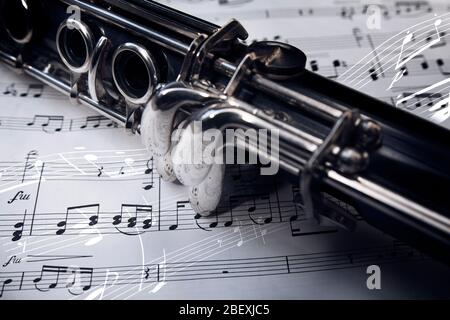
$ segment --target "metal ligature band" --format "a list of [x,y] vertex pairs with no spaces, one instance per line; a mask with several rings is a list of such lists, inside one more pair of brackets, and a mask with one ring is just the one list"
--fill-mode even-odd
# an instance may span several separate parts
[[[35,78],[69,96],[71,100],[88,106],[141,136],[144,145],[151,151],[159,174],[167,181],[178,181],[189,187],[189,199],[194,210],[200,214],[209,214],[217,207],[222,191],[224,164],[178,164],[171,156],[185,151],[196,131],[195,123],[201,123],[201,130],[253,129],[267,131],[269,135],[278,135],[279,144],[269,146],[272,152],[263,152],[244,137],[237,139],[237,147],[276,163],[286,176],[298,183],[301,191],[301,205],[308,217],[322,223],[333,223],[349,230],[355,229],[356,216],[336,205],[327,195],[351,205],[366,221],[447,261],[450,255],[450,133],[444,128],[306,70],[306,55],[300,50],[287,44],[271,41],[256,42],[246,46],[247,31],[235,19],[220,27],[154,2],[143,0],[42,0],[2,0],[0,4],[0,58],[2,62]],[[180,135],[174,143],[176,132]]]

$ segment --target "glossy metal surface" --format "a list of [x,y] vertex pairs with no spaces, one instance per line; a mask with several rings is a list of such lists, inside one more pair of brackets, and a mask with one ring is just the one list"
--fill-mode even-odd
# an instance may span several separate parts
[[98,92],[98,86],[102,86],[101,81],[97,81],[97,77],[100,70],[100,65],[104,62],[105,58],[106,52],[111,45],[111,41],[106,37],[102,36],[98,41],[93,51],[91,61],[88,72],[88,87],[89,93],[91,97],[94,101],[98,101],[99,99],[97,92]]
[[[58,52],[63,62],[67,67],[70,70],[76,73],[81,73],[89,71],[89,66],[91,62],[91,59],[94,48],[94,37],[90,29],[87,25],[82,22],[70,18],[61,24],[57,31],[56,38],[56,44]],[[79,33],[82,38],[84,43],[86,56],[83,63],[79,66],[75,65],[70,61],[70,57],[68,55],[68,50],[72,50],[70,48],[76,44],[68,43],[67,39],[62,35],[66,32],[75,32],[79,32]]]
[[[134,43],[128,42],[118,47],[113,55],[112,64],[112,73],[115,84],[120,93],[124,96],[126,100],[134,104],[143,104],[147,102],[153,94],[155,87],[158,82],[158,71],[154,59],[148,50],[147,50],[141,46]],[[146,69],[145,72],[148,79],[148,86],[145,91],[145,93],[141,96],[132,95],[122,84],[120,78],[125,71],[126,70],[117,69],[117,63],[118,57],[125,54],[128,55],[135,56],[142,61]]]
[[136,23],[112,12],[101,8],[93,4],[77,0],[65,0],[63,1],[69,5],[74,5],[78,7],[82,10],[96,16],[96,17],[121,28],[127,32],[131,32],[139,34],[149,38],[157,44],[163,47],[181,54],[185,54],[190,46],[174,38],[165,35],[150,29],[138,23]]

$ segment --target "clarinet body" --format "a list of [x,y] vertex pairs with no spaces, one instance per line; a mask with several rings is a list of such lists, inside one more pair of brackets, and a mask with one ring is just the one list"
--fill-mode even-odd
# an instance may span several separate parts
[[[326,194],[351,205],[369,223],[442,259],[449,263],[450,233],[450,133],[441,127],[304,69],[306,58],[302,51],[289,45],[271,41],[257,42],[246,46],[247,31],[236,21],[231,21],[222,28],[151,1],[139,0],[126,1],[118,0],[85,1],[75,0],[2,0],[0,4],[0,58],[2,62],[35,78],[65,94],[74,102],[87,105],[126,128],[142,136],[144,145],[152,152],[158,171],[166,181],[177,180],[188,186],[191,205],[198,214],[209,214],[218,204],[224,172],[223,165],[207,164],[192,166],[174,164],[170,152],[183,150],[183,143],[173,144],[172,139],[175,128],[185,129],[178,141],[191,141],[194,122],[202,122],[202,130],[213,128],[223,131],[229,128],[244,128],[279,130],[279,145],[270,147],[280,156],[271,158],[289,178],[298,183],[301,191],[301,204],[307,215],[321,223],[333,223],[349,230],[355,229],[356,217],[329,200]],[[256,153],[263,157],[268,155],[246,142],[245,137],[237,144],[250,153]]]

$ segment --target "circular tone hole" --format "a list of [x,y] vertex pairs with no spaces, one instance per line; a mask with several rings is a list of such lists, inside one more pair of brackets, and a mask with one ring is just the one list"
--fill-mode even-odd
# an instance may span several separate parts
[[75,68],[79,68],[83,66],[88,58],[88,46],[86,40],[83,35],[79,30],[75,28],[69,29],[68,27],[64,27],[60,32],[59,43],[59,47],[64,58],[71,66]]
[[24,0],[9,0],[5,1],[1,9],[1,19],[6,30],[11,38],[15,41],[20,43],[24,43],[28,42],[31,38],[32,30],[32,21],[31,10],[29,6],[28,1]]
[[117,84],[125,94],[134,99],[138,99],[144,97],[147,93],[150,86],[151,76],[144,60],[139,54],[131,50],[123,50],[117,54],[114,63],[114,76]]

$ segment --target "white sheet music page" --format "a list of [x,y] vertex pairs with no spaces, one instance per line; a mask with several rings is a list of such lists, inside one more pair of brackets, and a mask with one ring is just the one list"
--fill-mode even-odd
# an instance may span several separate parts
[[[443,284],[450,281],[449,267],[433,260],[407,245],[371,227],[353,212],[358,220],[357,230],[352,233],[332,227],[320,227],[306,220],[301,207],[295,204],[299,195],[298,185],[291,185],[274,177],[260,177],[252,167],[227,167],[227,179],[234,187],[222,200],[217,213],[207,217],[197,216],[191,209],[183,186],[163,182],[153,169],[152,160],[138,138],[88,108],[70,103],[68,98],[30,78],[17,74],[0,66],[0,299],[236,299],[369,298],[449,298],[450,292]],[[385,100],[395,107],[404,108],[446,126],[450,125],[445,99],[449,92],[445,80],[450,69],[447,43],[448,5],[440,2],[384,1],[372,8],[364,2],[298,1],[229,0],[223,1],[167,1],[161,2],[221,25],[233,17],[240,19],[251,35],[249,40],[274,39],[288,42],[302,48],[308,56],[308,68]],[[374,267],[379,267],[381,288],[374,287],[371,276]]]

